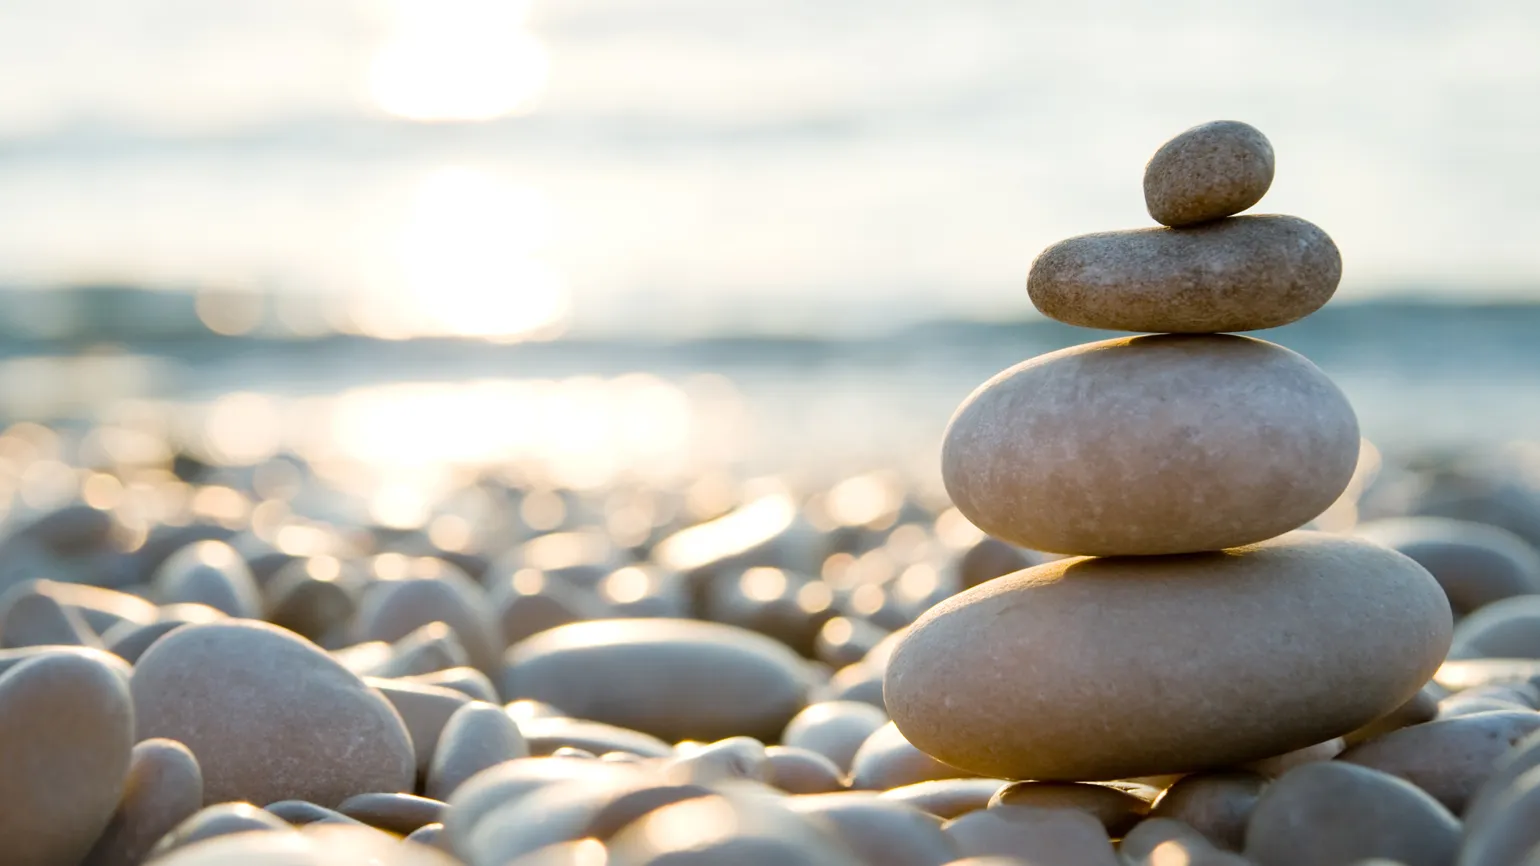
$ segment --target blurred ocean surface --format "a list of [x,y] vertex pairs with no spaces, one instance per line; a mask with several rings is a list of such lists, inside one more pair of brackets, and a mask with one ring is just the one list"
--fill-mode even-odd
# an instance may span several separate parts
[[598,485],[626,472],[687,473],[706,465],[830,474],[896,465],[929,480],[941,431],[955,404],[992,373],[1025,357],[1096,336],[1033,318],[1022,286],[1029,260],[1047,243],[1075,233],[1147,224],[1138,182],[1145,158],[1169,134],[1212,117],[1241,117],[1265,130],[1279,151],[1278,181],[1262,208],[1310,218],[1337,238],[1347,265],[1338,301],[1318,316],[1269,336],[1310,356],[1347,390],[1372,441],[1394,452],[1540,439],[1540,196],[1540,51],[1540,6],[1528,0],[1222,3],[806,0],[224,0],[0,0],[0,332],[0,390],[6,418],[84,418],[175,427],[232,463],[279,449],[326,448],[393,466],[545,456],[556,481]]

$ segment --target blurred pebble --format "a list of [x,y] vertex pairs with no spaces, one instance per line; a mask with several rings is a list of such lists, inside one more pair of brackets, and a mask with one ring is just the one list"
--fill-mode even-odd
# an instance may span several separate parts
[[475,700],[493,703],[500,702],[491,680],[484,674],[474,668],[463,666],[454,666],[426,673],[401,677],[404,681],[452,689],[465,694]]
[[766,782],[776,788],[791,794],[817,794],[837,791],[845,789],[844,776],[840,768],[822,754],[798,747],[781,745],[765,747]]
[[1086,813],[1075,810],[1042,809],[1022,806],[1008,806],[971,812],[946,823],[943,828],[964,856],[1007,856],[1018,857],[1030,863],[1050,863],[1068,866],[1120,866],[1117,856],[1101,823]]
[[325,808],[303,800],[286,800],[266,805],[264,810],[295,826],[301,826],[322,822],[356,824],[360,822],[334,810]]
[[1501,599],[1540,592],[1540,553],[1522,538],[1496,526],[1442,517],[1383,518],[1361,524],[1353,531],[1359,536],[1390,547],[1418,562],[1442,585],[1456,615],[1462,616]]
[[1494,772],[1496,761],[1527,736],[1540,728],[1540,713],[1527,710],[1519,712],[1489,712],[1429,722],[1400,729],[1361,744],[1341,755],[1340,760],[1366,766],[1406,780],[1431,795],[1457,816],[1463,812],[1469,800]]
[[654,811],[616,835],[610,844],[611,866],[707,866],[731,862],[735,866],[859,866],[863,861],[843,844],[834,832],[789,810],[772,800],[756,797],[728,797],[720,795],[689,800]]
[[663,767],[664,777],[674,784],[692,783],[710,785],[730,780],[746,780],[769,783],[770,776],[765,747],[760,741],[747,737],[733,737],[696,748],[669,761]]
[[1432,720],[1438,715],[1439,699],[1435,692],[1437,686],[1424,686],[1409,700],[1392,712],[1344,736],[1344,743],[1350,747],[1358,743],[1394,730]]
[[1295,866],[1306,863],[1328,866],[1377,857],[1399,861],[1407,866],[1449,866],[1460,844],[1460,823],[1444,806],[1420,789],[1394,776],[1345,762],[1327,761],[1303,765],[1277,779],[1264,791],[1254,807],[1247,828],[1244,855],[1260,866]]
[[402,793],[369,793],[352,796],[337,807],[339,812],[376,828],[403,835],[408,835],[425,826],[435,824],[441,821],[446,805],[443,801]]
[[224,836],[257,832],[292,832],[291,826],[278,816],[244,802],[226,802],[207,806],[179,823],[151,849],[151,860],[166,856],[172,852],[199,842]]
[[826,621],[818,633],[815,645],[815,654],[818,659],[836,668],[861,662],[890,632],[859,617],[840,616]]
[[364,683],[379,692],[393,707],[404,724],[412,746],[417,777],[425,780],[445,726],[453,714],[472,700],[459,692],[441,687],[418,684],[405,680],[366,678]]
[[293,561],[281,569],[262,587],[263,604],[268,620],[319,643],[328,636],[342,632],[357,610],[361,583],[333,557],[315,557]]
[[391,644],[389,657],[367,672],[373,676],[392,678],[410,677],[430,674],[450,668],[465,666],[469,661],[469,656],[460,641],[456,632],[443,622],[435,621],[418,627]]
[[1020,806],[1049,809],[1063,809],[1080,811],[1098,820],[1112,838],[1120,837],[1140,821],[1151,808],[1148,801],[1113,787],[1093,784],[1052,782],[1017,782],[1001,788],[988,804],[989,808]]
[[548,755],[563,747],[576,747],[593,754],[615,751],[625,751],[645,757],[669,757],[675,752],[667,742],[644,733],[599,722],[561,717],[543,717],[520,722],[520,726],[532,755]]
[[913,806],[943,819],[951,819],[988,806],[998,792],[1011,783],[999,779],[969,778],[935,780],[894,787],[882,792],[879,796]]
[[607,606],[592,593],[562,581],[554,580],[538,570],[525,568],[518,570],[500,579],[490,587],[489,602],[493,605],[504,645],[512,645],[542,631],[569,623],[602,618],[610,613]]
[[134,715],[126,681],[119,671],[87,655],[67,652],[44,652],[0,673],[0,780],[0,848],[5,863],[17,866],[49,866],[80,863],[112,820],[128,777],[134,740]]
[[80,614],[49,596],[37,593],[29,583],[11,589],[0,602],[5,611],[0,616],[0,646],[11,648],[51,645],[58,645],[101,648],[102,642]]
[[195,757],[182,743],[166,739],[154,738],[139,742],[132,749],[128,771],[121,798],[110,821],[81,866],[137,866],[159,839],[200,809],[203,803],[202,776]]
[[1345,741],[1339,737],[1279,755],[1247,763],[1237,768],[1272,778],[1278,777],[1299,766],[1310,763],[1331,760],[1345,749]]
[[809,705],[797,714],[787,725],[780,739],[785,745],[801,747],[821,754],[830,759],[842,771],[848,772],[859,749],[871,734],[888,722],[885,713],[869,704],[853,701],[825,701]]
[[446,800],[460,784],[480,771],[507,761],[527,756],[529,749],[516,722],[506,714],[500,706],[479,701],[472,701],[457,709],[444,725],[427,774],[425,792],[428,797],[441,801]]
[[746,629],[700,621],[645,619],[575,623],[548,630],[510,648],[500,684],[504,699],[531,698],[548,702],[575,716],[630,728],[668,740],[695,738],[713,740],[739,734],[772,741],[806,704],[808,688],[800,658],[783,645]]
[[407,566],[415,571],[399,578],[378,581],[365,591],[352,627],[352,636],[357,641],[378,640],[394,642],[431,623],[442,622],[451,629],[468,656],[471,665],[490,675],[498,670],[503,642],[485,591],[459,569],[441,560],[420,557]]
[[853,759],[851,773],[851,788],[863,790],[884,790],[931,780],[967,777],[977,775],[947,765],[931,757],[909,743],[893,723],[889,721],[871,734],[858,750]]
[[164,603],[180,603],[191,602],[205,604],[233,617],[260,619],[263,608],[260,594],[250,570],[235,549],[223,541],[206,540],[193,543],[176,551],[159,566],[153,575],[152,582],[157,598]]
[[1453,659],[1480,658],[1501,658],[1540,659],[1540,600],[1540,595],[1519,595],[1495,601],[1474,611],[1456,624],[1449,657]]
[[1244,847],[1246,827],[1257,801],[1269,781],[1258,773],[1239,771],[1220,771],[1194,774],[1183,777],[1162,793],[1149,813],[1152,818],[1174,819],[1193,829],[1219,848],[1236,851]]
[[901,803],[859,791],[793,797],[787,805],[795,812],[819,817],[827,821],[850,850],[866,862],[894,866],[942,866],[958,856],[958,848],[941,828],[941,820],[930,814]]

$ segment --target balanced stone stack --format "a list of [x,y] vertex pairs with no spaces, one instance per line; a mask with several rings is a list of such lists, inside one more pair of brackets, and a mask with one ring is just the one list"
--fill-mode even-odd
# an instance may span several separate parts
[[948,764],[989,777],[1048,780],[1112,780],[1238,765],[1332,740],[1389,713],[1414,696],[1438,667],[1451,643],[1451,612],[1441,587],[1415,562],[1386,548],[1354,538],[1298,530],[1339,499],[1355,471],[1360,442],[1356,416],[1340,390],[1305,357],[1266,341],[1225,333],[1278,327],[1311,314],[1330,299],[1340,278],[1341,258],[1330,237],[1308,221],[1280,215],[1233,216],[1260,201],[1274,178],[1273,148],[1260,132],[1240,122],[1216,122],[1189,129],[1159,149],[1145,171],[1148,212],[1164,227],[1092,234],[1056,243],[1036,258],[1027,281],[1032,303],[1053,319],[1078,326],[1152,333],[1080,345],[1027,360],[984,383],[958,409],[945,436],[942,476],[959,510],[990,535],[1027,548],[1074,555],[990,581],[937,605],[914,624],[889,661],[884,697],[895,724],[914,745]]

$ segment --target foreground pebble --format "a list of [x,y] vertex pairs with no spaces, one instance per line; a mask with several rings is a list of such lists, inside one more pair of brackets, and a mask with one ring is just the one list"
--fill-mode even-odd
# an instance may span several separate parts
[[120,802],[109,823],[95,843],[82,866],[133,866],[141,862],[155,844],[182,821],[197,812],[203,805],[203,786],[201,772],[192,752],[177,741],[155,738],[142,741],[133,747],[127,776]]
[[111,820],[128,776],[135,736],[135,718],[127,684],[117,671],[86,656],[70,653],[45,653],[7,670],[0,678],[0,782],[0,848],[5,863],[20,866],[50,866],[80,863]]
[[[1447,602],[1439,586],[1415,563],[1382,547],[1322,533],[1296,533],[1248,548],[1216,554],[1155,559],[1073,559],[1057,561],[987,583],[934,607],[911,628],[889,664],[885,697],[895,723],[910,742],[943,761],[981,775],[1044,780],[1103,780],[1225,767],[1302,748],[1345,734],[1405,703],[1437,668],[1449,644],[1451,625]],[[1223,629],[1193,630],[1192,621],[1226,623]],[[1002,662],[1052,657],[1053,666]]]
[[241,801],[264,803],[297,798],[330,807],[357,793],[411,791],[416,763],[408,733],[400,717],[380,695],[317,648],[293,634],[264,623],[234,620],[228,622],[184,627],[156,642],[137,664],[131,685],[142,736],[174,738],[188,746],[199,760],[208,802]]

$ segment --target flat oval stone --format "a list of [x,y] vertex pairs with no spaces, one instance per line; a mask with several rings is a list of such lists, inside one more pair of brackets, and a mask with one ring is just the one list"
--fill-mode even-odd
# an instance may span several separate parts
[[1204,334],[1274,328],[1302,319],[1324,306],[1334,294],[1341,276],[1341,256],[1331,238],[1316,225],[1290,215],[1241,216],[1187,229],[1152,228],[1105,232],[1072,237],[1050,246],[1034,260],[1026,283],[1031,302],[1046,316],[1071,325],[1110,330]]
[[647,778],[645,773],[633,765],[597,761],[550,758],[526,758],[504,763],[479,773],[457,789],[444,816],[445,833],[455,851],[467,851],[477,827],[491,814],[528,796],[570,783],[577,783],[587,787],[605,787],[636,786]]
[[1143,183],[1146,206],[1152,218],[1163,225],[1176,227],[1197,224],[1230,216],[1253,206],[1266,194],[1274,177],[1275,157],[1271,144],[1262,133],[1250,125],[1236,121],[1215,121],[1190,128],[1162,145],[1146,166]]
[[1176,820],[1198,832],[1212,844],[1225,849],[1238,851],[1243,847],[1247,823],[1258,799],[1269,780],[1257,773],[1232,771],[1186,775],[1161,794],[1150,813],[1151,817]]
[[504,712],[501,706],[473,700],[456,710],[444,726],[426,778],[425,793],[433,799],[445,801],[461,783],[485,769],[510,760],[528,756],[529,749],[516,722]]
[[1502,866],[1534,862],[1531,856],[1540,843],[1540,789],[1540,770],[1531,769],[1512,778],[1509,783],[1496,790],[1483,789],[1476,802],[1472,803],[1465,826],[1465,836],[1458,862],[1459,866]]
[[863,702],[847,701],[827,701],[811,704],[795,716],[787,726],[781,738],[784,744],[808,749],[826,756],[845,772],[849,770],[858,749],[871,734],[887,722],[887,716],[883,711]]
[[884,800],[870,793],[842,792],[790,798],[789,807],[800,814],[817,816],[828,822],[846,845],[867,863],[879,863],[888,866],[942,866],[959,856],[953,841],[941,829],[942,822],[933,815],[892,800]]
[[467,666],[457,666],[423,674],[414,675],[402,678],[406,682],[442,687],[458,691],[476,700],[491,703],[500,703],[500,699],[490,679],[478,670]]
[[594,754],[622,751],[648,758],[672,757],[674,750],[669,744],[648,734],[599,722],[561,717],[542,717],[518,721],[532,755],[548,756],[563,748],[579,748]]
[[7,866],[49,866],[80,863],[112,818],[128,775],[135,734],[135,720],[127,684],[115,669],[75,652],[43,653],[6,671],[0,680],[0,794],[0,851]]
[[21,585],[6,593],[0,604],[5,610],[0,616],[0,644],[7,648],[21,648],[39,646],[67,646],[99,648],[103,645],[97,635],[78,612],[50,596],[34,591],[29,585]]
[[547,702],[572,715],[640,731],[670,741],[689,739],[716,740],[741,734],[773,742],[793,716],[806,705],[809,685],[801,658],[782,644],[746,629],[699,621],[654,619],[577,622],[542,632],[510,648],[501,684],[505,699],[531,698]]
[[1088,814],[1075,810],[1042,809],[1019,806],[1009,806],[972,812],[946,823],[943,828],[956,844],[962,855],[970,857],[995,856],[1019,857],[1030,863],[1059,864],[1066,866],[1118,866],[1120,862],[1102,825]]
[[1329,507],[1345,489],[1357,464],[1360,441],[1356,418],[1345,397],[1320,370],[1300,355],[1267,342],[1229,335],[1158,335],[1090,343],[1039,356],[1000,373],[976,391],[957,410],[946,433],[941,465],[945,487],[964,516],[989,534],[1033,549],[1085,555],[1150,555],[1216,550],[1262,541],[1301,526]]
[[171,853],[211,839],[227,836],[254,833],[293,833],[290,825],[277,816],[246,802],[225,802],[207,806],[178,824],[151,849],[151,860],[164,857]]
[[81,866],[138,866],[159,839],[201,808],[203,803],[202,776],[195,757],[183,744],[172,740],[155,738],[141,741],[133,747],[126,781],[121,799],[108,825]]
[[203,771],[206,799],[214,802],[240,800],[265,803],[295,798],[330,807],[357,793],[411,790],[414,777],[414,755],[408,733],[399,715],[384,698],[318,648],[291,633],[263,623],[233,620],[213,624],[185,626],[160,639],[140,658],[131,683],[141,736],[173,738],[191,747]]
[[967,778],[925,781],[893,788],[878,794],[884,799],[892,799],[918,808],[944,819],[952,819],[976,810],[986,808],[996,794],[1009,783],[999,779]]
[[1540,729],[1540,713],[1525,710],[1506,712],[1486,712],[1429,722],[1400,729],[1356,746],[1343,754],[1340,760],[1362,765],[1407,780],[1432,796],[1455,814],[1462,814],[1470,800],[1494,773],[1496,762],[1528,735]]
[[859,866],[864,862],[847,848],[827,824],[793,812],[770,798],[714,796],[687,800],[656,810],[617,834],[609,845],[612,866],[703,866],[728,862],[737,866]]
[[[1451,618],[1443,591],[1420,566],[1388,549],[1346,537],[1303,531],[1249,547],[1217,553],[1155,558],[1065,559],[995,580],[939,604],[913,625],[889,664],[884,694],[895,724],[915,746],[947,763],[987,776],[1063,781],[1110,780],[1231,766],[1326,741],[1387,713],[1409,699],[1438,667],[1450,640]],[[1223,623],[1225,628],[1197,628],[1194,623]]]
[[1272,783],[1259,799],[1248,824],[1244,855],[1260,866],[1347,866],[1360,860],[1381,857],[1411,866],[1449,866],[1460,843],[1460,822],[1432,797],[1402,779],[1339,760],[1303,765]]
[[447,805],[443,802],[429,798],[402,793],[371,793],[356,795],[343,802],[337,809],[343,814],[374,827],[402,835],[408,835],[427,825],[440,823]]
[[1426,568],[1444,588],[1457,615],[1464,615],[1503,598],[1540,592],[1540,553],[1522,538],[1498,526],[1449,518],[1425,516],[1382,519],[1361,524],[1353,530],[1356,535],[1390,547],[1410,557]]
[[1439,700],[1433,692],[1438,686],[1426,686],[1413,697],[1392,712],[1358,729],[1344,737],[1345,744],[1349,747],[1395,730],[1433,720],[1438,715]]
[[1123,790],[1103,785],[1059,782],[1018,782],[1000,789],[991,800],[989,807],[1018,806],[1053,809],[1070,809],[1080,811],[1100,821],[1111,837],[1120,837],[1138,823],[1150,809],[1150,802]]

